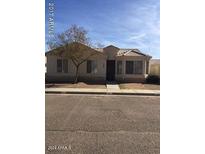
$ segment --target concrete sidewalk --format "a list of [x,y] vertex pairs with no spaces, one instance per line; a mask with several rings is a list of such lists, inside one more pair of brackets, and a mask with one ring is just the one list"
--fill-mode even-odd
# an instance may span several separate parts
[[132,89],[97,89],[81,88],[46,88],[45,91],[45,93],[56,93],[79,94],[107,94],[124,95],[144,95],[159,96],[160,94],[160,90],[148,90]]

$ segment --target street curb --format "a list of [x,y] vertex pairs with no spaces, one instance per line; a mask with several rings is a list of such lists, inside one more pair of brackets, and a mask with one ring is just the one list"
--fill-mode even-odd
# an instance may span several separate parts
[[160,93],[139,93],[141,92],[137,93],[129,93],[113,92],[88,92],[72,91],[45,91],[46,94],[94,94],[109,95],[136,95],[151,96],[160,96]]

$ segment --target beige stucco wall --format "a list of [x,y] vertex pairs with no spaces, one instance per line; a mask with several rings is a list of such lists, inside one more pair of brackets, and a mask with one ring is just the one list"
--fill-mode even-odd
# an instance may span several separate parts
[[117,53],[119,50],[120,49],[110,46],[103,49],[105,50],[103,51],[106,56],[107,54],[107,60],[115,60],[116,58]]
[[[74,76],[75,76],[76,68],[72,61],[69,58],[68,61],[68,73],[61,72],[57,72],[57,59],[66,59],[61,57],[48,55],[46,59],[47,59],[47,63],[46,64],[47,68],[46,77],[51,80],[62,80],[66,79],[69,80],[73,80]],[[79,68],[79,78],[85,79],[96,79],[105,80],[106,76],[106,56],[102,55],[94,55],[96,56],[92,56],[89,60],[96,60],[97,64],[97,72],[95,73],[87,73],[87,62],[82,63]]]

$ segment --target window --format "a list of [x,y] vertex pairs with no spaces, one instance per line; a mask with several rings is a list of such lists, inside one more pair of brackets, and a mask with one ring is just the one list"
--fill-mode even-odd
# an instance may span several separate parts
[[68,73],[68,60],[67,59],[63,59],[63,71],[64,73]]
[[57,59],[57,72],[62,72],[62,60],[61,59]]
[[126,61],[126,74],[142,74],[143,72],[143,65],[142,61]]
[[97,61],[92,61],[91,64],[91,72],[93,73],[97,73]]
[[68,60],[66,59],[61,60],[63,59],[57,59],[57,72],[62,73],[60,72],[68,73]]
[[133,73],[134,68],[133,64],[134,66],[134,61],[126,61],[126,74],[133,74],[134,72]]
[[122,74],[122,61],[117,61],[117,74]]
[[91,60],[87,60],[87,73],[97,73],[97,61]]
[[87,60],[87,73],[91,73],[91,60]]
[[143,65],[142,61],[134,61],[134,74],[142,74],[143,70],[142,69]]

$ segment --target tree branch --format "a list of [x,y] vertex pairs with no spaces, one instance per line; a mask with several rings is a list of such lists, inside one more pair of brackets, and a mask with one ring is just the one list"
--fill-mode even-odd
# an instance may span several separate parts
[[90,55],[80,62],[79,65],[86,61],[87,60],[94,55],[98,53],[94,53]]

